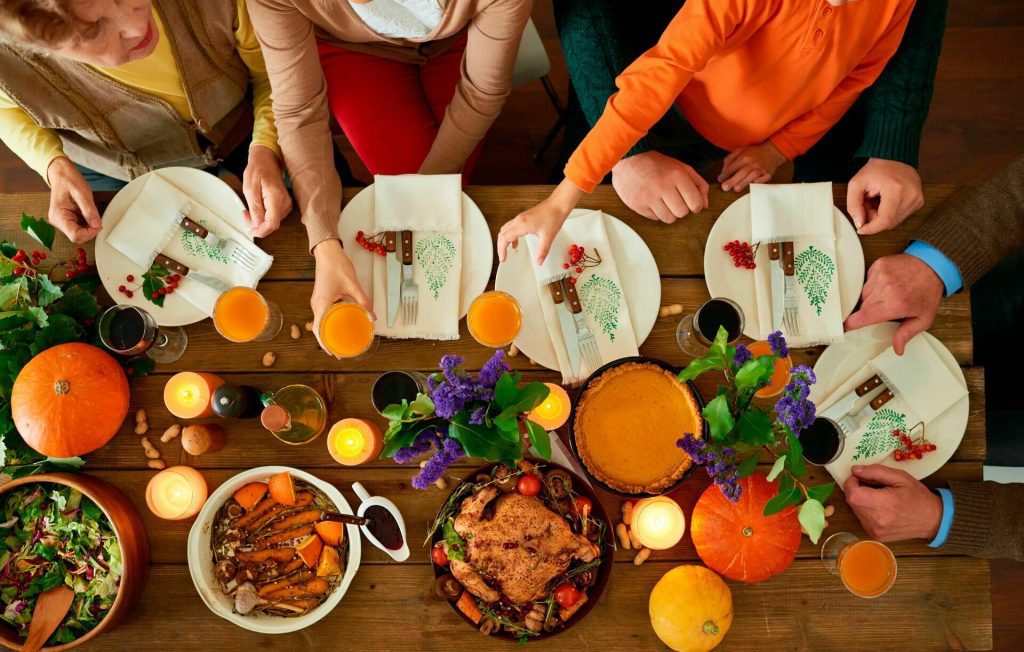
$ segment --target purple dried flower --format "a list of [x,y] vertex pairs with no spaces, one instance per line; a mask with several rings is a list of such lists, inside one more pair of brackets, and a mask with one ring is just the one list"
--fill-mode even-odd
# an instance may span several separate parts
[[486,407],[480,407],[472,411],[470,415],[469,420],[470,424],[475,425],[482,425],[485,421],[485,417],[487,409]]
[[483,386],[493,389],[502,375],[510,369],[504,360],[505,356],[505,351],[499,348],[489,361],[484,365],[479,374],[479,379]]
[[726,497],[734,502],[738,500],[742,492],[739,484],[738,466],[735,458],[736,450],[730,447],[725,447],[719,450],[714,450],[714,444],[710,444],[702,439],[694,437],[692,433],[686,433],[683,438],[677,440],[677,446],[684,450],[691,458],[695,464],[704,466],[708,474]]
[[411,446],[401,448],[393,455],[392,459],[399,464],[406,464],[430,450],[431,446],[438,442],[439,440],[436,430],[428,428],[418,434],[414,440]]
[[460,444],[454,439],[446,438],[441,443],[440,447],[436,449],[434,454],[416,477],[412,481],[412,486],[417,489],[425,489],[438,481],[444,474],[448,467],[465,454]]
[[781,331],[776,331],[768,335],[767,339],[772,352],[782,358],[789,357],[789,350],[785,339]]
[[464,360],[465,359],[460,356],[452,354],[448,354],[443,356],[440,362],[440,368],[444,371],[451,371],[463,364]]
[[734,362],[737,367],[742,367],[747,362],[753,359],[753,355],[747,346],[743,344],[739,344],[735,346]]
[[811,385],[817,381],[812,369],[804,364],[794,368],[791,373],[791,380],[784,390],[782,398],[776,403],[775,410],[779,421],[789,427],[795,436],[799,436],[801,432],[812,424],[816,417],[816,405],[808,399]]

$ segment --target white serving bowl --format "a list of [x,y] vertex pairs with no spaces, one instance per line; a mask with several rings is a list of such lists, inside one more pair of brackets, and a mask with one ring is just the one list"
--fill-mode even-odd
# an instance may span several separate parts
[[201,598],[213,613],[245,629],[264,634],[282,634],[296,631],[314,624],[334,609],[343,598],[359,567],[361,555],[361,537],[358,527],[350,524],[345,526],[348,539],[348,557],[341,581],[322,604],[302,616],[284,617],[262,614],[241,615],[234,612],[234,599],[223,593],[214,575],[213,558],[210,544],[213,521],[221,506],[241,487],[251,482],[266,481],[273,475],[286,471],[294,478],[305,481],[321,490],[333,502],[339,513],[353,514],[350,505],[337,488],[304,471],[282,466],[263,466],[239,473],[228,480],[209,496],[190,531],[187,547],[188,565],[193,582]]

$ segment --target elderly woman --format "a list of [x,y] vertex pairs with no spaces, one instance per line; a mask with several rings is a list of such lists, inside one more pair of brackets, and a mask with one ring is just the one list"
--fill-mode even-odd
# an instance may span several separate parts
[[274,91],[274,109],[283,156],[292,178],[294,191],[309,237],[309,247],[316,261],[316,278],[311,303],[317,323],[327,307],[345,295],[372,309],[336,233],[341,203],[341,185],[332,161],[329,115],[333,114],[371,173],[461,173],[501,109],[510,90],[512,72],[522,32],[531,10],[531,0],[249,0],[249,9],[263,50]]
[[250,210],[244,214],[255,236],[275,230],[292,205],[284,184],[265,66],[243,0],[5,0],[0,11],[0,139],[46,180],[52,189],[48,220],[75,242],[85,242],[99,233],[100,219],[91,191],[116,189],[143,173],[165,166],[185,166],[215,170],[220,166],[242,173],[244,193]]

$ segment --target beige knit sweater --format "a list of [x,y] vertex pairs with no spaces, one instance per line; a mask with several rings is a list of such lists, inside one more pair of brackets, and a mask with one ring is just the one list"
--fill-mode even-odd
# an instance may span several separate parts
[[521,36],[532,7],[532,0],[447,0],[440,24],[423,39],[411,40],[382,37],[365,25],[346,0],[247,0],[250,16],[260,40],[271,83],[274,111],[279,141],[302,218],[308,232],[310,249],[323,240],[336,237],[341,203],[341,184],[334,165],[325,82],[317,51],[317,40],[398,60],[422,63],[438,55],[465,33],[467,41],[460,80],[432,148],[419,171],[426,174],[458,172],[500,112],[510,90],[511,76]]
[[[1013,163],[1008,168],[977,188],[957,193],[938,209],[914,238],[929,243],[948,257],[959,269],[965,287],[969,287],[1010,253],[1024,246],[1024,156]],[[954,496],[954,520],[944,550],[978,556],[1008,558],[1024,561],[1024,484],[1003,485],[991,482],[950,482],[950,488]]]

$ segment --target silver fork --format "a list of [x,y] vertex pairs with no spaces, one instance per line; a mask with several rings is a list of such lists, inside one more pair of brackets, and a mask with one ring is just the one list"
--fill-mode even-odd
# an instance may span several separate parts
[[412,256],[412,231],[402,231],[400,247],[402,268],[401,303],[403,324],[412,325],[416,323],[418,315],[418,301],[419,289],[413,275]]
[[186,216],[186,208],[180,214],[180,227],[194,234],[211,245],[219,248],[228,260],[250,271],[255,270],[258,260],[256,256],[242,246],[236,241],[220,237]]
[[786,334],[796,336],[800,335],[794,259],[794,242],[782,242],[782,257],[785,281],[783,329]]
[[592,330],[587,323],[583,313],[580,300],[573,283],[567,282],[564,285],[566,292],[566,297],[575,323],[577,334],[577,340],[582,354],[592,372],[601,367],[602,362],[599,350]]

